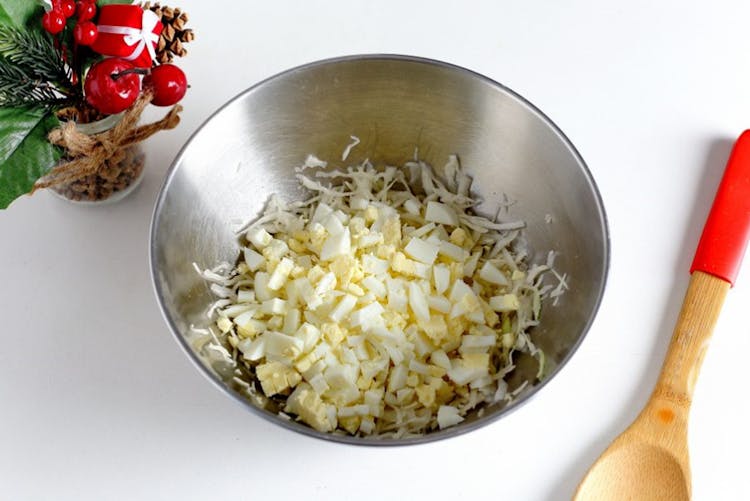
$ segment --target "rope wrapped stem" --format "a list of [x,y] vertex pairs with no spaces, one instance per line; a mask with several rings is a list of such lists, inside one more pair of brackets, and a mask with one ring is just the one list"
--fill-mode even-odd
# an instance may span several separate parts
[[120,122],[111,129],[94,135],[84,134],[78,130],[74,121],[68,121],[48,133],[48,139],[52,144],[65,148],[67,160],[57,165],[34,185],[32,193],[39,189],[48,188],[73,182],[99,172],[111,163],[115,164],[124,158],[126,147],[142,141],[159,131],[176,128],[180,120],[179,114],[182,110],[182,106],[176,105],[159,121],[149,124],[137,126],[145,107],[152,101],[153,93],[147,90],[139,97],[131,108],[126,111]]

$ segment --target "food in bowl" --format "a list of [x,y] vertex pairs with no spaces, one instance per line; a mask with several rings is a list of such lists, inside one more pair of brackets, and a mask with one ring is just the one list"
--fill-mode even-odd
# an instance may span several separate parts
[[[254,415],[284,429],[327,441],[368,446],[414,445],[454,437],[499,421],[546,392],[544,388],[576,354],[594,321],[606,284],[610,245],[605,209],[590,171],[570,140],[542,111],[515,92],[489,78],[451,64],[409,56],[359,55],[316,62],[282,72],[247,89],[205,121],[177,156],[165,180],[154,209],[150,235],[150,267],[156,298],[170,332],[180,348],[214,387]],[[544,373],[540,382],[535,380],[539,365],[532,356],[517,352],[513,359],[516,369],[505,377],[510,393],[526,380],[531,382],[512,401],[480,406],[456,426],[395,438],[394,434],[366,435],[319,431],[284,413],[287,396],[265,397],[254,375],[232,357],[230,344],[221,345],[218,329],[195,331],[207,325],[206,306],[216,301],[204,279],[192,269],[194,261],[204,269],[225,261],[231,270],[247,242],[235,233],[240,224],[262,213],[272,192],[288,202],[308,198],[293,172],[311,151],[326,159],[339,159],[351,133],[361,138],[361,143],[351,150],[351,165],[368,158],[376,165],[403,165],[419,147],[419,157],[440,170],[451,153],[458,153],[484,202],[474,210],[492,219],[506,195],[519,203],[502,210],[503,219],[520,218],[526,223],[522,234],[528,241],[528,263],[546,263],[548,249],[555,249],[555,269],[572,277],[571,290],[560,297],[556,307],[543,306],[542,320],[530,334],[535,345],[545,353]],[[545,282],[554,284],[554,275],[548,274]]]
[[[543,300],[555,300],[566,290],[566,278],[553,270],[553,251],[545,263],[529,263],[521,221],[498,222],[478,215],[472,210],[480,201],[471,191],[472,181],[453,154],[439,173],[416,156],[402,167],[376,166],[368,161],[347,168],[329,169],[327,163],[311,155],[295,175],[310,195],[305,201],[287,201],[272,195],[262,215],[241,231],[242,254],[236,264],[223,263],[201,272],[218,298],[209,310],[216,335],[237,367],[235,377],[254,398],[278,400],[284,414],[323,432],[344,432],[352,435],[406,437],[456,425],[480,407],[514,399],[529,381],[509,390],[507,377],[514,369],[514,354],[525,353],[538,361],[537,379],[545,372],[545,354],[533,342],[533,329],[539,322]],[[544,274],[554,277],[553,283],[543,283]],[[344,150],[343,161],[358,141]]]

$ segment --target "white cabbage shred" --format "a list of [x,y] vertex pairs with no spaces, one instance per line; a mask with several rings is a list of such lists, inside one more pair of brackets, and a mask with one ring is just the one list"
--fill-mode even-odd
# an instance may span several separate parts
[[[222,263],[208,271],[196,268],[218,299],[207,309],[213,325],[207,330],[195,329],[212,358],[235,365],[231,378],[261,404],[272,397],[283,402],[281,414],[301,421],[318,430],[364,436],[405,437],[457,425],[473,411],[495,403],[512,401],[529,382],[509,390],[507,380],[514,367],[514,353],[526,353],[539,361],[538,377],[543,377],[545,354],[533,344],[530,330],[539,323],[542,301],[549,296],[555,302],[567,287],[567,279],[553,270],[554,252],[550,252],[546,263],[529,265],[522,237],[523,222],[488,220],[472,210],[481,201],[471,193],[471,180],[453,154],[439,176],[414,153],[416,158],[400,168],[389,166],[377,168],[369,161],[343,169],[324,170],[329,164],[311,154],[297,171],[298,180],[310,193],[308,200],[289,202],[272,195],[260,217],[242,228],[243,253],[237,265]],[[359,140],[354,135],[341,158],[345,159]],[[553,276],[555,284],[542,284],[545,273]]]

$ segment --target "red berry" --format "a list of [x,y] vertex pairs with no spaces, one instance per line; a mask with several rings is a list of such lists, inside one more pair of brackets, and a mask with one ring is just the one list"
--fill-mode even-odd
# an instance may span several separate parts
[[42,27],[49,33],[54,35],[60,33],[64,29],[65,25],[65,18],[61,11],[52,9],[54,10],[46,12],[42,17]]
[[107,58],[93,65],[86,76],[84,87],[87,102],[102,113],[113,114],[126,110],[134,103],[140,92],[140,75],[132,73],[123,75],[117,75],[121,72],[135,68],[130,62],[117,58]]
[[163,64],[152,69],[151,73],[144,78],[144,87],[149,87],[153,89],[154,95],[152,102],[155,106],[170,106],[180,101],[185,95],[187,88],[187,81],[184,72],[179,68],[172,64]]
[[95,24],[90,21],[79,21],[75,26],[73,32],[74,39],[79,45],[86,46],[93,44],[98,34],[98,30]]
[[76,11],[76,6],[74,0],[59,0],[56,6],[53,6],[53,10],[58,8],[66,18],[68,18],[74,15]]
[[77,15],[79,22],[88,21],[94,18],[96,14],[96,4],[92,1],[79,1],[77,4]]

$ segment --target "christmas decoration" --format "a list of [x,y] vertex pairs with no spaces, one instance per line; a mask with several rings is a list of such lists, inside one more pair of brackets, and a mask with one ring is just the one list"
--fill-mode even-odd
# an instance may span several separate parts
[[79,1],[77,5],[77,13],[78,21],[81,22],[89,21],[95,17],[97,9],[95,3],[91,1]]
[[187,55],[187,51],[184,45],[193,41],[195,37],[193,30],[186,27],[188,22],[188,15],[178,8],[163,7],[158,3],[145,2],[143,5],[144,10],[151,10],[159,17],[164,27],[161,34],[157,45],[156,56],[158,62],[162,64],[172,62],[175,57],[183,57]]
[[53,3],[53,10],[56,9],[62,13],[66,19],[72,17],[76,10],[76,6],[74,0],[59,0]]
[[135,68],[126,60],[115,58],[108,58],[94,64],[86,76],[84,87],[87,102],[102,113],[111,114],[119,113],[130,107],[138,97],[141,85],[139,75],[126,72]]
[[67,198],[77,201],[94,201],[105,200],[131,186],[139,177],[143,168],[143,157],[139,143],[159,131],[174,128],[179,122],[179,113],[182,107],[176,106],[171,109],[164,118],[152,124],[137,126],[142,113],[153,97],[148,92],[141,94],[133,106],[126,111],[117,125],[96,135],[95,139],[83,132],[71,121],[49,132],[49,142],[65,149],[68,161],[57,166],[35,184],[33,189],[52,188]]
[[143,86],[152,89],[154,96],[151,103],[158,106],[170,106],[180,101],[184,96],[187,90],[187,80],[183,71],[173,64],[164,64],[154,68],[148,76],[144,77]]
[[84,21],[82,22],[80,21],[75,25],[73,35],[74,35],[74,39],[79,45],[86,46],[91,45],[96,39],[98,35],[98,30],[95,24],[89,21]]
[[117,4],[100,7],[97,26],[99,34],[91,48],[96,52],[104,55],[120,57],[132,62],[137,67],[150,67],[156,59],[156,49],[163,26],[155,13],[149,10],[145,10],[137,5],[123,5]]
[[[0,0],[0,92],[0,129],[12,132],[0,136],[0,209],[6,208],[15,198],[38,189],[50,188],[70,199],[98,201],[126,192],[139,178],[145,161],[138,144],[157,131],[176,127],[182,107],[176,104],[185,94],[188,82],[184,74],[177,66],[159,64],[176,55],[184,55],[185,51],[172,43],[193,39],[192,31],[185,28],[187,16],[178,9],[158,6],[158,13],[149,5],[125,4],[116,0]],[[147,104],[173,106],[161,121],[139,126],[138,121]],[[171,38],[170,45],[162,37],[166,30]]]
[[44,14],[42,18],[42,25],[45,30],[51,34],[55,35],[59,33],[64,29],[65,25],[65,17],[63,13],[59,10],[52,10]]

